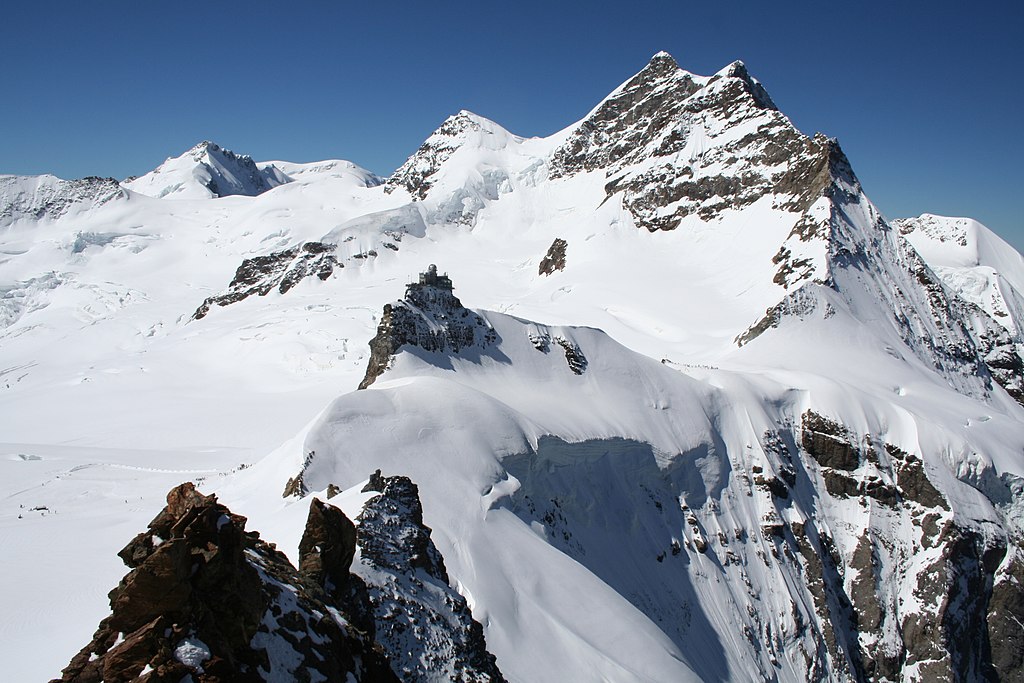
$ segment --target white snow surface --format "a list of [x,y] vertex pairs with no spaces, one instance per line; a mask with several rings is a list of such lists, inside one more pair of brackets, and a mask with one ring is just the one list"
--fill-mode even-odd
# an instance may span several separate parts
[[[837,244],[870,244],[891,259],[875,269],[841,275],[839,291],[808,282],[799,295],[811,303],[743,347],[734,340],[792,292],[773,282],[775,256],[800,217],[769,196],[706,222],[693,213],[671,232],[638,230],[619,199],[606,200],[602,171],[550,178],[550,157],[574,127],[546,139],[521,139],[482,117],[460,111],[429,139],[429,156],[413,155],[388,185],[349,161],[255,163],[262,184],[229,157],[198,148],[127,184],[127,201],[71,202],[75,210],[38,220],[24,214],[0,229],[0,539],[6,555],[0,651],[14,681],[55,677],[107,612],[106,594],[126,571],[114,554],[159,511],[166,490],[186,479],[199,482],[294,559],[309,501],[281,498],[281,490],[313,451],[305,483],[319,495],[332,483],[347,490],[333,501],[354,517],[366,496],[358,491],[372,470],[409,476],[420,488],[425,516],[453,582],[469,601],[504,674],[512,681],[618,681],[803,679],[789,597],[800,589],[796,575],[774,560],[760,529],[777,514],[769,496],[751,486],[753,466],[776,472],[784,463],[764,446],[766,433],[790,430],[808,408],[924,459],[930,480],[955,504],[949,515],[987,529],[1000,525],[1003,513],[963,480],[982,470],[1024,477],[1024,410],[999,388],[934,370],[931,348],[902,338],[894,311],[924,310],[925,302],[903,294],[899,265],[917,250],[950,290],[977,304],[1018,336],[1024,308],[1024,262],[1004,243],[973,220],[921,217],[899,244],[897,232],[877,233],[877,213],[862,194],[844,210]],[[370,388],[358,392],[381,311],[431,262],[448,272],[463,303],[481,314],[500,337],[495,347],[452,356],[406,349]],[[274,290],[190,319],[202,300],[224,290],[242,261],[308,241],[334,243],[341,267],[327,280],[308,278],[283,295]],[[863,529],[904,539],[912,533],[909,520],[822,495],[787,509],[794,522],[820,507],[845,558]],[[555,237],[568,242],[565,270],[539,276],[537,266]],[[581,350],[589,364],[581,376],[569,369],[559,339]],[[735,138],[693,135],[683,158]],[[424,196],[415,198],[400,181],[411,174],[431,179]],[[5,200],[44,181],[0,181]],[[830,257],[818,242],[805,246],[822,274]],[[886,589],[913,610],[910,585]],[[211,202],[210,180],[233,191]]]
[[924,214],[916,218],[901,219],[894,222],[907,239],[942,279],[945,285],[961,297],[979,306],[1000,323],[1020,342],[1024,333],[1019,324],[1024,317],[1024,258],[1011,246],[985,226],[971,218],[953,218]]

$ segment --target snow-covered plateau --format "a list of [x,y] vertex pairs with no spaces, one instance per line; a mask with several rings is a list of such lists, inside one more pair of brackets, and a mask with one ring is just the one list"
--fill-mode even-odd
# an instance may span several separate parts
[[930,216],[889,221],[872,205],[836,140],[800,133],[739,61],[708,77],[690,74],[661,52],[579,121],[547,138],[521,138],[468,111],[450,116],[392,176],[382,179],[348,161],[256,162],[207,141],[131,181],[0,176],[0,545],[4,550],[0,651],[11,681],[66,680],[254,680],[553,681],[953,681],[1024,680],[1024,260],[976,220]]

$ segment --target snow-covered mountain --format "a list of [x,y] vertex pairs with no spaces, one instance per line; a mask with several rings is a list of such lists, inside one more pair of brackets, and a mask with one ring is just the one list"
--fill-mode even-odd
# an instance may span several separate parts
[[213,198],[234,195],[255,196],[290,181],[290,177],[272,163],[257,165],[250,157],[238,155],[209,141],[203,141],[180,156],[168,159],[158,167],[145,175],[127,180],[124,186],[137,193],[160,198]]
[[128,195],[113,178],[88,177],[78,180],[63,180],[51,175],[33,176],[0,175],[0,229],[20,220],[39,221],[58,219],[72,211],[82,211],[99,206],[114,199],[123,198]]
[[[1,235],[0,290],[5,501],[0,533],[15,562],[9,585],[55,586],[52,605],[66,603],[65,585],[83,597],[61,619],[42,617],[33,592],[9,590],[9,624],[41,619],[54,657],[22,665],[25,676],[56,675],[106,612],[105,592],[122,575],[114,554],[162,507],[165,490],[187,478],[210,490],[295,561],[311,498],[332,498],[352,519],[380,520],[395,544],[359,543],[353,571],[366,583],[374,616],[406,625],[377,641],[402,680],[445,680],[456,669],[487,671],[488,653],[460,659],[436,626],[469,609],[500,675],[510,680],[1011,680],[1024,674],[1024,554],[1024,348],[1020,337],[1024,264],[1012,249],[976,222],[927,216],[889,223],[871,203],[836,140],[799,132],[740,62],[708,77],[690,74],[663,52],[577,122],[547,138],[521,138],[465,110],[449,118],[384,182],[349,162],[253,162],[208,145],[125,185],[121,201],[68,201],[60,216],[22,208]],[[366,514],[367,491],[390,491],[417,486],[422,512],[405,493],[380,513]],[[4,648],[39,648],[37,636],[6,626]],[[20,206],[31,179],[14,179],[0,201]],[[38,557],[41,537],[62,552]],[[63,554],[72,553],[81,569],[72,574]]]

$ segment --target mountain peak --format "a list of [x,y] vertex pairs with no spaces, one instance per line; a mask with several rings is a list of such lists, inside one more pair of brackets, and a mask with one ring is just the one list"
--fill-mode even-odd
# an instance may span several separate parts
[[[650,230],[673,230],[686,215],[695,214],[707,221],[726,210],[747,206],[767,194],[794,195],[795,179],[814,178],[815,174],[798,170],[788,176],[778,168],[785,166],[794,169],[815,151],[785,117],[781,116],[767,92],[747,71],[744,64],[737,60],[711,77],[698,76],[681,69],[667,52],[656,53],[647,66],[609,95],[579,123],[553,155],[552,178],[603,169],[608,179],[605,189],[608,196],[621,192],[623,204],[632,213],[636,223]],[[664,179],[671,178],[672,188],[665,189]]]
[[203,161],[205,155],[220,155],[229,159],[240,161],[248,160],[252,160],[251,156],[237,153],[225,148],[210,140],[203,140],[178,157],[179,159],[189,157],[196,161]]
[[777,107],[767,91],[758,80],[751,76],[744,62],[740,60],[735,60],[715,74],[714,78],[733,78],[738,79],[743,82],[746,90],[762,108],[777,110]]
[[716,76],[725,77],[730,77],[749,78],[749,73],[745,64],[742,60],[735,60],[715,74]]
[[657,87],[658,84],[664,81],[674,81],[681,78],[692,79],[694,75],[682,69],[676,61],[668,52],[660,51],[654,55],[642,69],[618,89],[612,93],[611,97],[620,92],[627,91],[640,91]]
[[644,70],[652,69],[675,70],[681,70],[675,59],[667,51],[660,51],[652,56]]
[[151,172],[125,183],[126,187],[138,193],[161,198],[171,196],[175,198],[214,198],[232,195],[255,196],[291,180],[273,166],[259,168],[250,156],[237,154],[209,140],[203,140],[179,156],[170,158]]
[[448,117],[401,166],[385,181],[385,191],[389,193],[402,186],[414,197],[420,200],[425,199],[431,188],[443,174],[438,174],[449,160],[462,149],[498,151],[518,143],[522,140],[494,122],[467,110],[463,109]]

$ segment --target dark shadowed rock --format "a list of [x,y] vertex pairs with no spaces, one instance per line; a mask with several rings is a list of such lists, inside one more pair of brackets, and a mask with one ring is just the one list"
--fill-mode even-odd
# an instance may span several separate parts
[[1009,559],[996,575],[990,599],[987,621],[991,651],[991,668],[990,675],[1004,681],[1024,681],[1024,562],[1018,554]]
[[356,527],[340,509],[313,498],[311,502],[304,532],[299,544],[299,571],[324,588],[329,594],[344,587],[347,583],[356,545]]
[[566,252],[567,242],[560,238],[556,238],[541,261],[538,270],[540,275],[550,275],[556,271],[564,270],[566,263]]
[[857,469],[860,462],[860,455],[856,447],[851,444],[851,437],[845,428],[830,419],[808,410],[802,417],[801,445],[821,466],[850,471]]
[[949,505],[943,496],[934,486],[926,475],[922,461],[918,458],[890,444],[885,444],[886,451],[892,459],[893,467],[896,471],[899,491],[903,498],[920,504],[926,507],[942,508],[949,511]]

